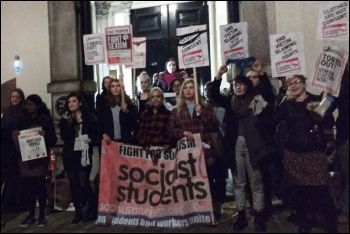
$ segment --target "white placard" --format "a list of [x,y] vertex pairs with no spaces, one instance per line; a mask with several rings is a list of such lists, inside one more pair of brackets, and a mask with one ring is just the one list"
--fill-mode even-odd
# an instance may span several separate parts
[[319,14],[317,29],[317,40],[331,41],[334,40],[349,40],[349,1],[320,1]]
[[209,66],[209,58],[207,33],[207,29],[206,25],[197,25],[193,26],[179,28],[176,29],[176,33],[179,40],[178,47],[178,61],[180,69],[196,67]]
[[220,37],[221,51],[222,61],[226,62],[229,59],[239,59],[249,57],[248,44],[247,28],[248,26],[246,21],[241,23],[234,23],[226,25],[220,25]]
[[270,46],[271,66],[272,76],[275,77],[288,76],[296,74],[306,75],[306,70],[304,50],[304,39],[303,34],[299,33],[288,33],[286,34],[282,34],[270,35]]
[[27,161],[45,157],[47,157],[47,153],[46,148],[44,137],[42,136],[37,132],[41,130],[41,128],[32,128],[34,129],[29,129],[21,131],[20,130],[20,134],[18,137],[22,161]]
[[83,35],[84,52],[85,62],[86,65],[91,65],[105,63],[105,47],[104,34],[91,34],[89,35]]

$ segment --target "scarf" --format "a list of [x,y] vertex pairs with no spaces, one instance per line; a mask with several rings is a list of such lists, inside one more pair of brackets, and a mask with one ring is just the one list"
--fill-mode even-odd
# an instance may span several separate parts
[[238,115],[239,118],[243,118],[249,115],[249,107],[252,101],[254,96],[252,95],[247,94],[242,97],[241,96],[233,95],[233,97],[231,99],[231,107],[234,113]]

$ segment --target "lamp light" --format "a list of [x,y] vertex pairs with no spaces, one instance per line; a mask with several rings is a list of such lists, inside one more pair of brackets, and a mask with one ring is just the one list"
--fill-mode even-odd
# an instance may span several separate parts
[[19,56],[17,55],[15,55],[14,58],[14,65],[13,63],[15,73],[18,74],[21,72],[22,68],[22,61],[21,61]]

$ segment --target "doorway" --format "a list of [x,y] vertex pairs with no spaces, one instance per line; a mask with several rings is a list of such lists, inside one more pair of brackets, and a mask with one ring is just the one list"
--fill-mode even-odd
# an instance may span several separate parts
[[[187,27],[193,25],[201,25],[206,24],[207,26],[208,36],[209,34],[209,21],[208,6],[206,1],[202,1],[196,2],[179,3],[131,10],[130,15],[130,22],[133,26],[133,37],[147,37],[146,52],[146,68],[144,69],[136,69],[136,76],[144,70],[146,70],[151,78],[154,74],[165,70],[165,61],[169,58],[174,58],[178,61],[177,45],[178,41],[176,35],[176,28]],[[203,87],[206,82],[211,80],[211,72],[209,66],[195,68],[197,72],[198,87]],[[190,74],[192,74],[192,69],[187,69]],[[208,50],[210,41],[208,37]]]

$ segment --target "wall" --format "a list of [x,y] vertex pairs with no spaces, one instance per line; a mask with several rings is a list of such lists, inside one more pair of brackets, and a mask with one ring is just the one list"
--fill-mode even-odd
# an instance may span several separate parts
[[[304,36],[304,42],[306,65],[306,74],[308,78],[309,78],[313,75],[314,67],[316,63],[317,56],[319,55],[321,49],[326,43],[322,41],[316,41],[316,33],[318,20],[319,2],[317,1],[314,2],[310,1],[298,1],[294,2],[288,1],[275,1],[276,13],[276,28],[277,34],[294,32],[302,32]],[[332,42],[332,44],[342,47],[349,51],[349,41],[338,41],[336,42]],[[308,86],[309,91],[316,94],[320,93],[320,90]],[[309,81],[312,79],[307,79]]]
[[[48,13],[47,2],[34,1],[30,2],[18,1],[1,1],[1,84],[16,77],[17,87],[23,89],[26,96],[35,93],[41,96],[46,105],[51,109],[51,95],[47,93],[47,85],[50,81],[49,41],[48,22]],[[23,63],[23,68],[20,74],[16,75],[13,68],[14,55],[19,55]]]

